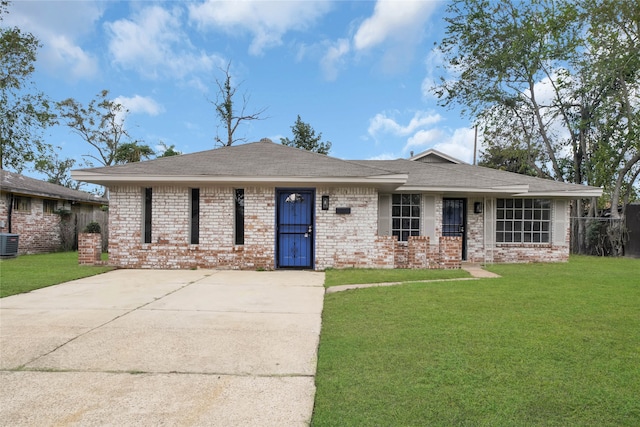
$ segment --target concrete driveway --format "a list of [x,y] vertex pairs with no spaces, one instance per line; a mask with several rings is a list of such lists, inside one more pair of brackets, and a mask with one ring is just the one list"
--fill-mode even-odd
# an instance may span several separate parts
[[190,271],[118,270],[109,273],[38,290],[30,293],[0,299],[0,424],[10,426],[127,425],[305,426],[310,422],[315,391],[314,383],[323,299],[323,273],[294,271],[256,272],[194,270]]

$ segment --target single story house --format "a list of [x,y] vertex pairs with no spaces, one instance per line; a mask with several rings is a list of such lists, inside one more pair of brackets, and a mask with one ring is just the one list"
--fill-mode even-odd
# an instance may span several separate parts
[[556,182],[467,164],[432,150],[408,159],[384,161],[347,161],[274,143],[266,139],[259,142],[219,148],[202,152],[110,167],[76,170],[71,174],[75,179],[107,186],[110,191],[109,241],[110,263],[127,268],[230,268],[249,269],[300,268],[322,270],[330,267],[421,268],[458,268],[461,261],[484,262],[566,261],[569,255],[569,199],[602,195],[599,188]]
[[86,192],[71,189],[0,169],[0,233],[19,234],[18,253],[23,254],[45,253],[60,250],[67,246],[67,250],[73,248],[76,236],[76,225],[82,226],[82,221],[99,220],[106,224],[106,213],[101,208],[108,204],[108,200]]

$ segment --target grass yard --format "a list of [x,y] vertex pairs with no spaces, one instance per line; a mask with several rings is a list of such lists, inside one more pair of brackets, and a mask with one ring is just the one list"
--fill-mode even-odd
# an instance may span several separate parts
[[82,266],[78,264],[78,252],[60,252],[58,253],[31,255],[21,255],[16,258],[0,260],[0,298],[16,294],[28,292],[37,289],[85,277],[91,276],[112,270],[112,267],[102,266]]
[[[423,283],[355,290],[326,295],[316,381],[317,391],[312,426],[640,426],[640,260],[581,257],[572,257],[568,264],[501,265],[488,268],[504,277],[474,281]],[[331,280],[338,284],[341,273],[349,278],[350,272],[335,271]]]

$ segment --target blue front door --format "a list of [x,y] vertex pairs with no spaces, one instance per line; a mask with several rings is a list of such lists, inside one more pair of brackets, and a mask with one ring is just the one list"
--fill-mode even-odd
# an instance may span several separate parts
[[277,264],[279,268],[313,268],[313,241],[314,232],[313,228],[314,208],[314,192],[310,190],[278,190],[277,195]]

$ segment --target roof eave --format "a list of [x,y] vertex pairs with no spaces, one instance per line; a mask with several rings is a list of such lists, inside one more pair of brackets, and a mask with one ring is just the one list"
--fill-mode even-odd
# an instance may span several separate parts
[[528,189],[528,185],[522,185],[520,186],[505,186],[481,188],[458,187],[444,186],[401,186],[396,190],[401,191],[427,192],[446,193],[462,193],[485,194],[513,194],[517,192],[526,192]]
[[583,190],[577,190],[555,191],[539,191],[522,193],[518,194],[514,194],[514,197],[552,197],[575,198],[583,198],[598,197],[602,196],[603,190],[601,189],[596,189],[586,188]]
[[187,175],[179,176],[157,175],[124,175],[104,174],[82,171],[73,171],[72,175],[73,179],[80,181],[103,185],[127,183],[192,183],[215,184],[240,183],[315,183],[338,184],[342,183],[353,184],[404,184],[408,178],[408,174],[396,174],[367,176],[345,177],[282,176],[237,176]]
[[77,197],[52,193],[18,188],[2,187],[3,192],[9,193],[21,196],[32,197],[36,197],[49,199],[64,200],[82,203],[101,205],[108,204],[108,200],[102,198],[98,198],[94,199]]

